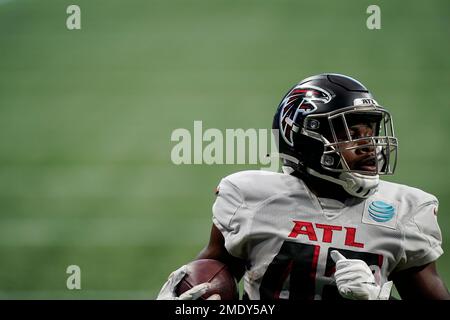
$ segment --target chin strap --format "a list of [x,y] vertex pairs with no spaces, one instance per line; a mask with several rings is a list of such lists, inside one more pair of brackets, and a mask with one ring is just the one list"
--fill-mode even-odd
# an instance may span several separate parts
[[379,175],[370,176],[357,173],[347,172],[342,172],[337,179],[333,177],[328,175],[322,174],[310,168],[306,168],[306,171],[310,174],[314,176],[337,184],[343,187],[346,192],[353,196],[361,198],[367,198],[376,192],[379,182]]

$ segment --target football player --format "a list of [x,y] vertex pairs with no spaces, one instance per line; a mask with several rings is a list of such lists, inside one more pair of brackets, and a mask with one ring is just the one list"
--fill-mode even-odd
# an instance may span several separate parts
[[[376,101],[366,87],[356,80],[340,74],[320,74],[303,80],[288,91],[279,105],[273,121],[273,128],[279,131],[278,150],[283,163],[283,172],[251,171],[238,172],[222,179],[218,187],[217,198],[213,207],[213,223],[209,243],[196,259],[216,259],[226,263],[238,280],[244,277],[244,299],[332,299],[385,300],[390,298],[391,286],[395,285],[402,299],[450,299],[449,292],[437,272],[435,262],[443,253],[441,246],[442,238],[437,219],[438,201],[435,196],[412,187],[380,180],[379,175],[394,174],[397,157],[397,142],[390,113]],[[177,298],[174,289],[186,272],[186,265],[171,274],[157,299],[196,299],[208,290],[208,284],[200,284]]]

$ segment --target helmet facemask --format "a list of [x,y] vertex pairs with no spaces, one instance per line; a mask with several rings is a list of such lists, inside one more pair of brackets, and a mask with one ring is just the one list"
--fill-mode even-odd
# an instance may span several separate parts
[[[374,193],[378,184],[379,175],[389,175],[394,173],[396,165],[398,144],[394,134],[392,119],[388,111],[378,106],[373,106],[358,107],[352,106],[328,113],[307,115],[304,119],[301,134],[322,141],[324,148],[320,160],[320,167],[316,170],[309,168],[308,172],[321,178],[340,184],[352,195],[364,198]],[[364,159],[357,162],[350,162],[351,154],[359,154],[358,159]]]

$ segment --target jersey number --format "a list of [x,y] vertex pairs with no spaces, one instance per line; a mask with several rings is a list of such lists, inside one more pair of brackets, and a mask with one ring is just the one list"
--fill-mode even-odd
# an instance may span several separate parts
[[271,263],[265,273],[260,288],[260,299],[288,299],[283,290],[288,291],[289,300],[313,300],[318,293],[323,300],[332,300],[341,299],[336,287],[332,282],[331,278],[335,270],[335,264],[330,255],[331,251],[336,249],[349,259],[359,259],[365,261],[369,266],[381,268],[382,262],[382,256],[377,254],[364,252],[359,252],[337,248],[329,248],[327,254],[324,273],[322,270],[322,281],[317,281],[317,270],[319,263],[320,246],[287,241],[285,241],[280,250]]

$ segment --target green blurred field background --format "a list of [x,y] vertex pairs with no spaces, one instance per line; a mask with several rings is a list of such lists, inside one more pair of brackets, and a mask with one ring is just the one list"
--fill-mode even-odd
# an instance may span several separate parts
[[[389,179],[421,188],[438,196],[441,202],[439,218],[446,252],[438,264],[442,278],[450,285],[450,219],[449,158],[448,139],[450,135],[450,82],[449,1],[280,1],[172,0],[142,1],[92,0],[62,1],[0,0],[0,298],[28,299],[71,298],[104,299],[153,299],[170,272],[196,255],[206,243],[209,236],[213,190],[221,177],[237,170],[260,168],[256,165],[173,165],[170,159],[172,131],[177,128],[193,129],[193,120],[203,120],[203,128],[269,128],[276,105],[287,89],[301,78],[321,72],[345,73],[363,81],[393,114],[400,143],[399,167],[396,176]],[[82,290],[69,291],[66,287],[66,267],[72,264],[80,265],[82,275]],[[66,7],[73,2],[81,7],[82,30],[66,30]],[[366,9],[371,3],[381,6],[382,30],[373,31],[366,29]]]

